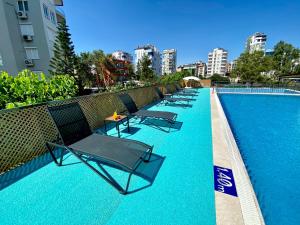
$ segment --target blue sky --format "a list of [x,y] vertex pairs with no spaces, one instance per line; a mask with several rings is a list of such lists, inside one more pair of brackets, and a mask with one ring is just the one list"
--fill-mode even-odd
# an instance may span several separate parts
[[87,0],[83,1],[75,0],[64,0],[64,9],[75,46],[76,52],[89,51],[96,49],[101,49],[108,53],[118,50],[124,50],[133,54],[136,46],[150,43],[155,45],[160,50],[171,48],[176,48],[178,52],[178,64],[189,63],[199,60],[207,61],[208,52],[217,47],[222,47],[228,50],[230,60],[237,58],[244,49],[245,43],[248,36],[257,31],[263,32],[268,35],[267,48],[272,48],[278,41],[283,40],[300,48],[300,0],[294,0],[200,0]]

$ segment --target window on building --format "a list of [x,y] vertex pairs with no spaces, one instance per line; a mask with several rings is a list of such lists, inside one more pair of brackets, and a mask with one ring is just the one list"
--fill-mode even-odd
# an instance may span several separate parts
[[19,0],[18,3],[18,10],[21,11],[28,11],[29,10],[28,5],[28,1],[27,0],[25,1]]
[[43,4],[44,17],[45,16],[48,20],[49,18],[49,10],[47,6],[48,5]]
[[56,25],[56,18],[54,12],[50,11],[50,19],[53,24]]
[[39,59],[38,49],[35,47],[27,47],[25,48],[27,59]]
[[0,66],[3,66],[3,62],[1,52],[0,55]]
[[33,36],[34,35],[33,26],[30,24],[20,24],[21,34],[24,35],[29,35]]
[[29,10],[28,5],[28,1],[23,1],[25,11],[28,11]]

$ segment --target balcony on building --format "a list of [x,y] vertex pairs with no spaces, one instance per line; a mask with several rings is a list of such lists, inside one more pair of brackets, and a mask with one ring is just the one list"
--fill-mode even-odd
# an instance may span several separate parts
[[56,6],[55,10],[56,12],[57,22],[60,23],[65,19],[65,14],[62,8],[63,4],[63,0],[53,0],[54,5]]
[[56,12],[57,22],[60,23],[64,20],[65,20],[65,14],[63,10],[62,11],[61,7],[56,7],[55,11],[56,9]]
[[54,5],[57,6],[63,6],[63,0],[54,0]]

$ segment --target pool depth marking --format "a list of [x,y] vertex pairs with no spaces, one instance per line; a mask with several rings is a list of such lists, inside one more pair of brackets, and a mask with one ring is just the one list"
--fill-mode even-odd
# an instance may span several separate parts
[[237,197],[237,193],[233,175],[232,170],[230,169],[217,166],[214,166],[214,182],[215,190],[219,192],[223,193]]

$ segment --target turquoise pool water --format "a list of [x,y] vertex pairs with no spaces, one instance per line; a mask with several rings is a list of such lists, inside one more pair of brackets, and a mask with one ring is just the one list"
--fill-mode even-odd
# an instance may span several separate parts
[[[131,133],[121,132],[122,137],[140,140],[150,144],[154,144],[154,155],[150,163],[141,165],[138,172],[145,180],[138,176],[134,176],[131,183],[130,190],[138,190],[125,196],[120,194],[114,189],[72,156],[68,156],[64,162],[66,166],[58,167],[52,162],[21,179],[0,191],[0,225],[37,224],[65,224],[80,225],[85,224],[134,225],[149,224],[154,225],[185,224],[189,225],[200,224],[211,225],[215,224],[215,214],[212,153],[212,143],[209,89],[201,89],[196,100],[192,102],[192,107],[182,107],[154,105],[150,109],[172,111],[178,113],[178,121],[183,123],[176,124],[176,128],[167,133],[144,124],[140,124],[133,120],[131,124]],[[127,175],[123,172],[113,169],[108,169],[118,181],[126,181]],[[108,134],[116,136],[116,132],[113,128]],[[152,181],[152,185],[148,187],[148,181]]]
[[220,99],[230,125],[235,137],[255,190],[266,224],[271,225],[298,225],[300,222],[300,191],[299,193],[300,180],[300,96],[259,95],[225,94],[220,94]]

